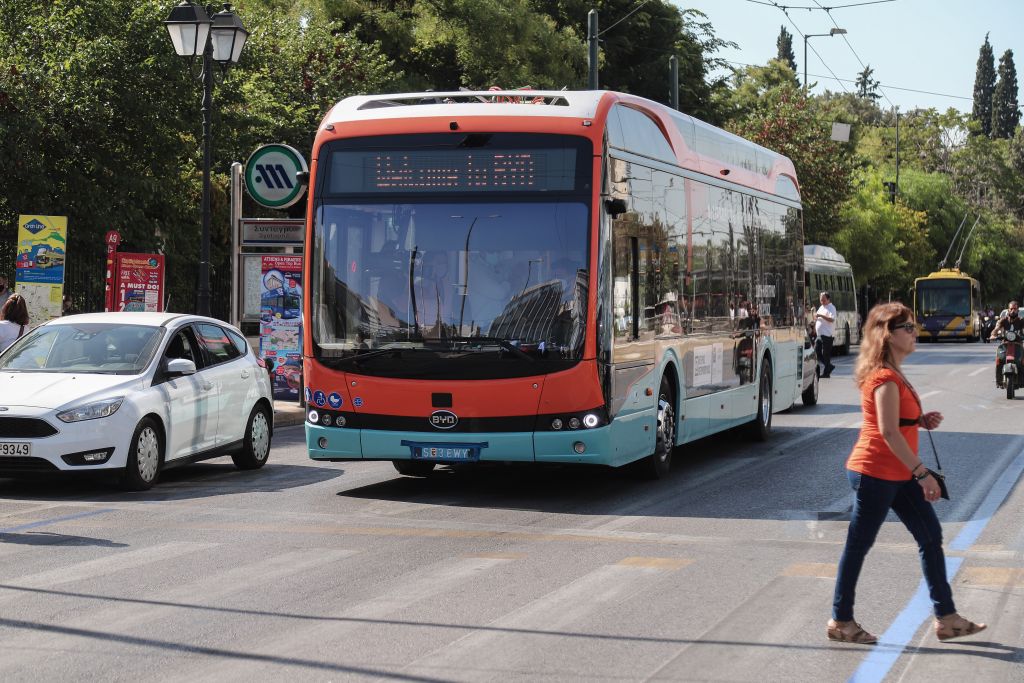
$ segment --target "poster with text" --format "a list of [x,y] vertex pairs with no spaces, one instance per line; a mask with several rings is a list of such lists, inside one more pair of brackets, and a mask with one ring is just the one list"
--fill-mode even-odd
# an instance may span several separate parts
[[33,326],[60,316],[63,290],[67,235],[67,218],[62,216],[20,215],[19,222],[15,282],[15,289],[25,296]]
[[164,256],[159,254],[145,254],[119,253],[116,258],[117,266],[115,304],[115,311],[138,312],[158,312],[163,311],[165,271]]
[[260,356],[273,364],[273,390],[275,398],[298,400],[302,388],[301,353],[302,255],[274,255],[266,254],[262,256],[260,296]]

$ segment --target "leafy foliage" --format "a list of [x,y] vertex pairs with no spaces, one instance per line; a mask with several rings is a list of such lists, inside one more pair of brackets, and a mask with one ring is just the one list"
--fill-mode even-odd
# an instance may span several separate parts
[[979,51],[979,56],[977,62],[973,98],[972,118],[979,122],[981,132],[987,135],[991,135],[992,107],[992,98],[996,83],[996,76],[993,50],[986,33],[984,42]]

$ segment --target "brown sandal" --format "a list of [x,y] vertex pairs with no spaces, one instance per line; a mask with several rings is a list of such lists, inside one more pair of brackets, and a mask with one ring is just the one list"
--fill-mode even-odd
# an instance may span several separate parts
[[988,625],[974,623],[962,617],[956,612],[936,620],[934,625],[936,636],[940,641],[945,641],[957,638],[973,635],[986,629]]
[[827,636],[829,640],[839,642],[844,642],[860,644],[874,644],[878,642],[878,637],[866,631],[855,621],[840,622],[833,620],[829,620],[827,628]]

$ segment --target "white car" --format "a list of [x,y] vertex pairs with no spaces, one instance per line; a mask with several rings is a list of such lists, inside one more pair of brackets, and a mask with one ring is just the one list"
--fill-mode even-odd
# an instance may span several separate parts
[[37,327],[0,354],[0,476],[14,476],[26,473],[118,471],[124,486],[132,490],[150,489],[164,468],[230,454],[236,466],[246,470],[262,467],[268,458],[273,427],[272,391],[268,372],[236,328],[211,318],[171,313],[118,313],[79,314],[56,319]]

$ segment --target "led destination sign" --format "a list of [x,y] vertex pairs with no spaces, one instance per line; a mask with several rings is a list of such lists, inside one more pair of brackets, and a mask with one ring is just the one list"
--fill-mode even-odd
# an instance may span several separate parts
[[382,151],[337,151],[332,154],[330,189],[334,193],[512,192],[566,192],[575,189],[577,149],[550,148],[517,150],[445,149]]

